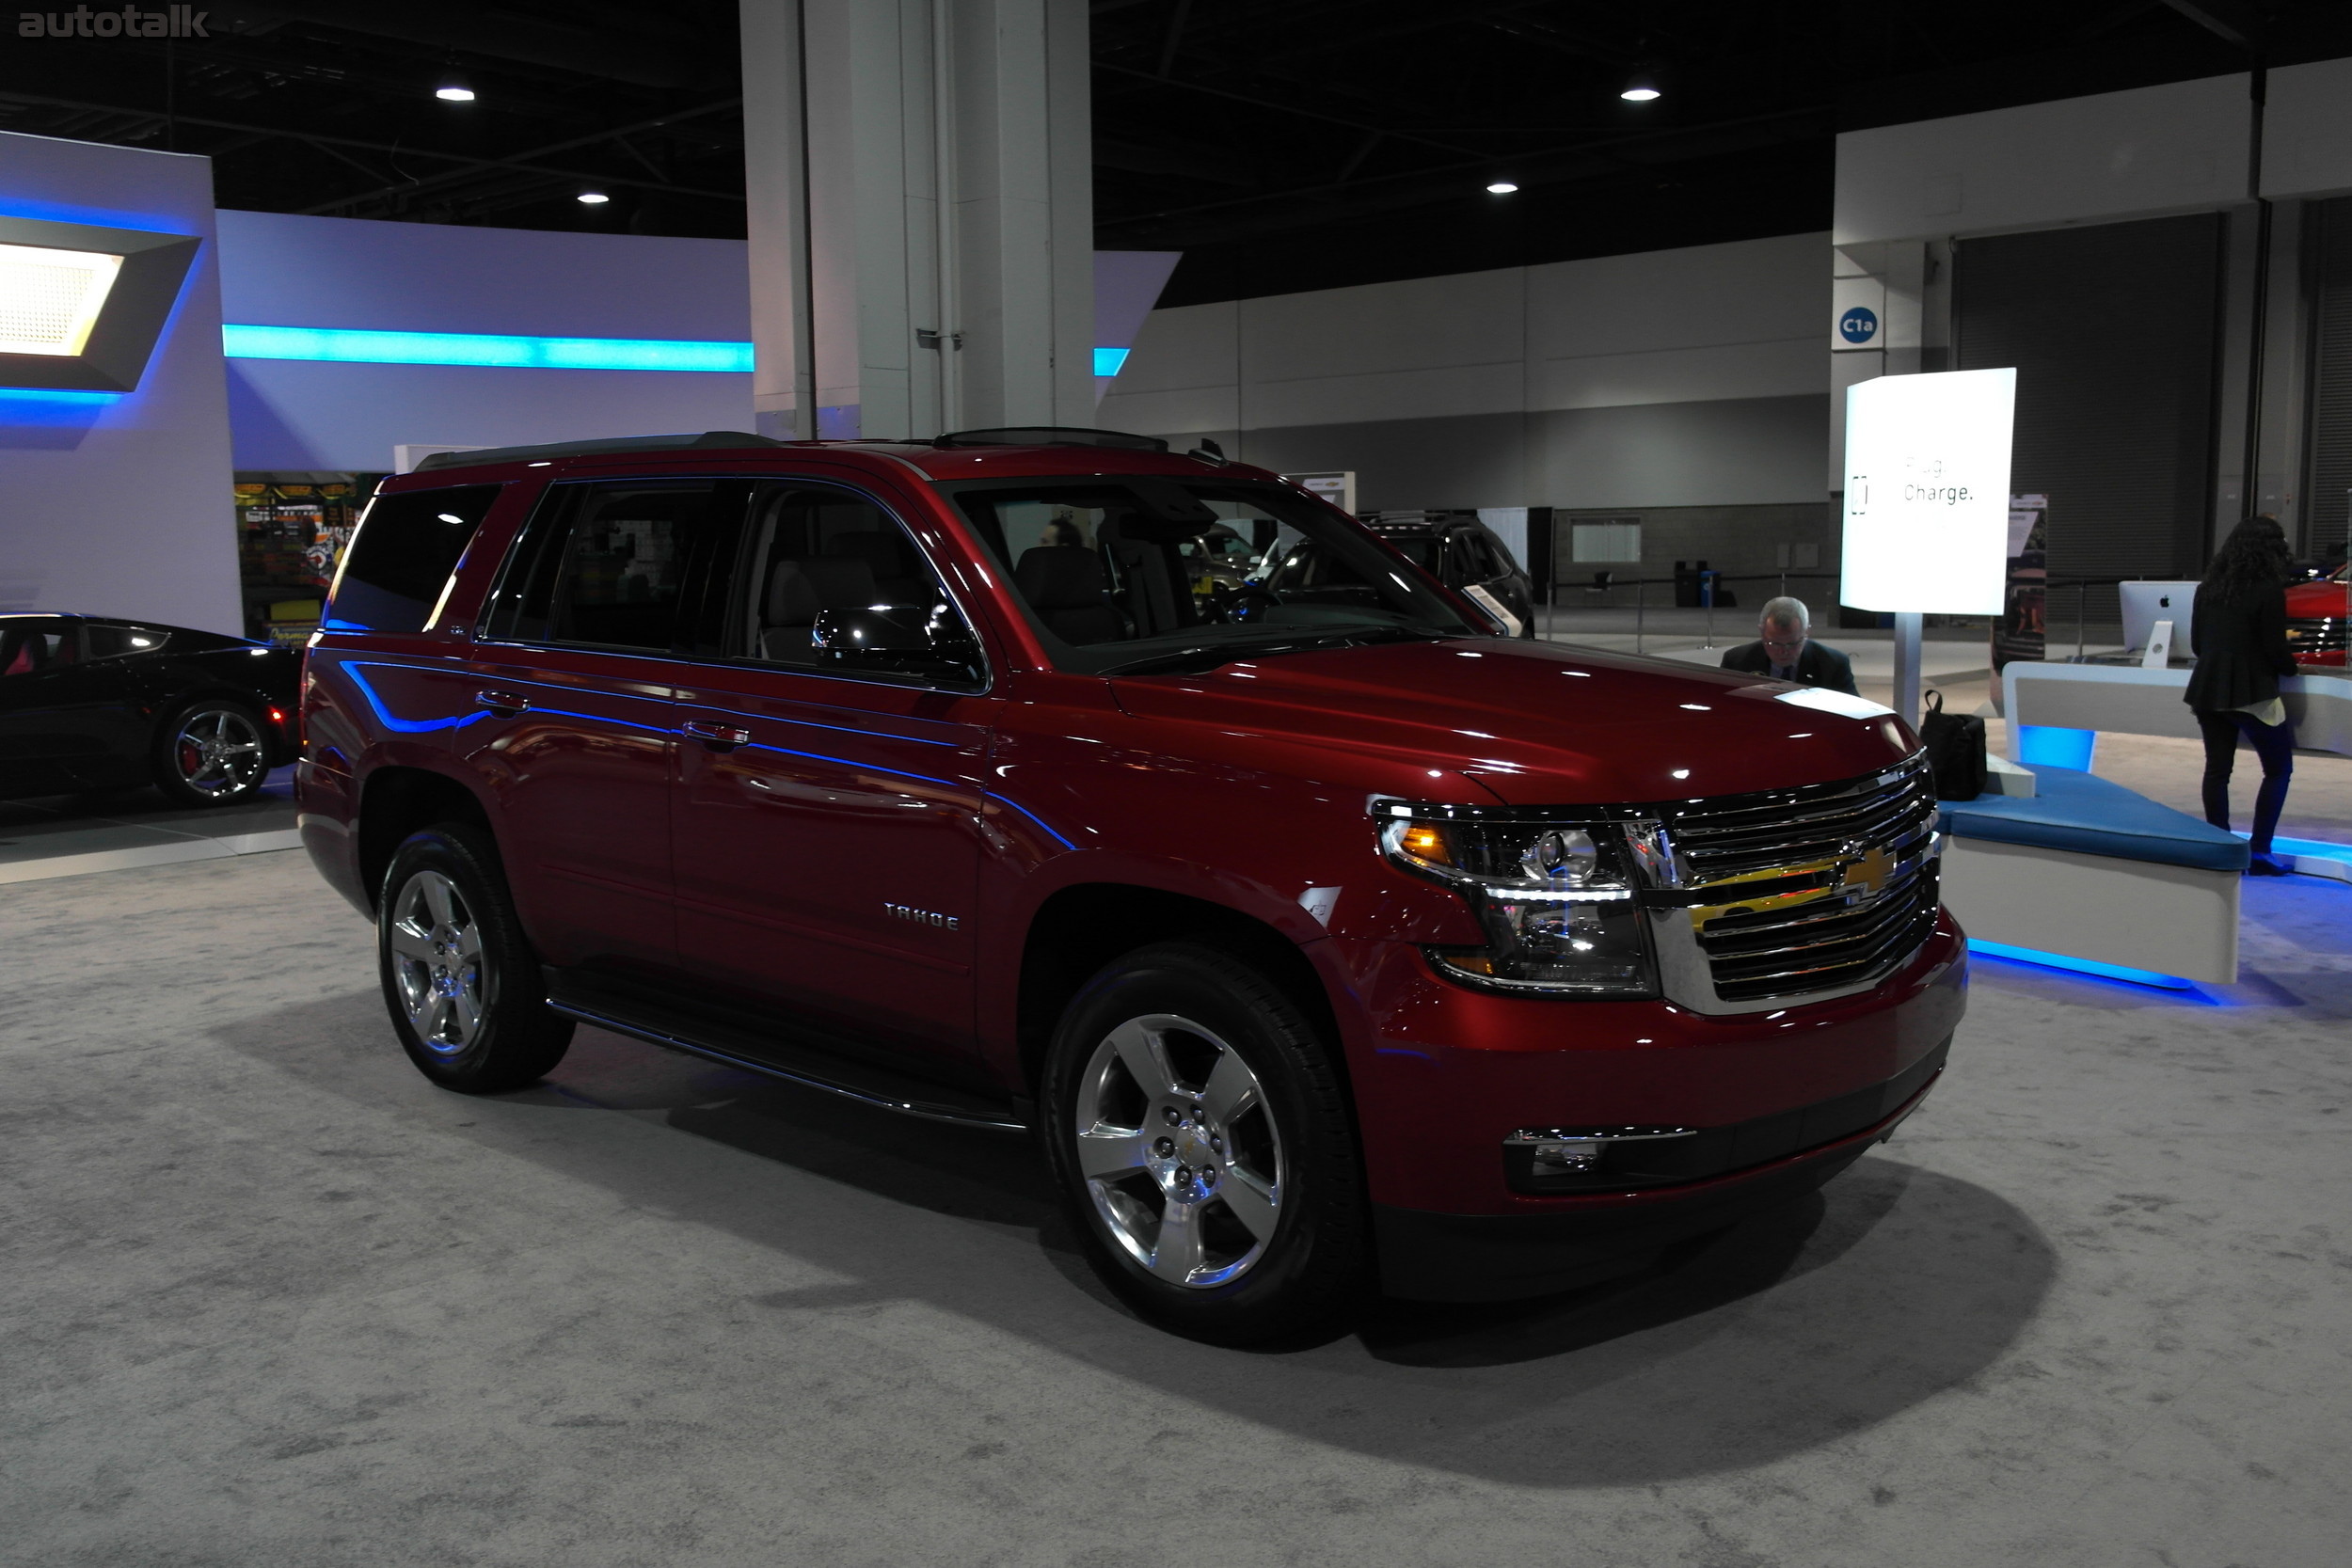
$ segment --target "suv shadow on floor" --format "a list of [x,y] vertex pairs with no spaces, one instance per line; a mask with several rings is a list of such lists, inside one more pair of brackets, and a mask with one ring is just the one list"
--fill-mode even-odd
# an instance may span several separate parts
[[[970,1319],[1140,1386],[1171,1388],[1271,1430],[1357,1451],[1514,1483],[1555,1487],[1622,1485],[1741,1469],[1842,1439],[1979,1378],[2033,1319],[2056,1274],[2054,1249],[2025,1213],[1988,1189],[1883,1155],[1865,1160],[1819,1195],[1681,1249],[1634,1275],[1565,1295],[1485,1308],[1376,1303],[1349,1335],[1286,1354],[1244,1354],[1182,1340],[1120,1312],[1079,1262],[1038,1155],[1025,1138],[910,1121],[588,1030],[548,1083],[513,1096],[474,1100],[435,1091],[416,1078],[387,1030],[377,998],[361,991],[326,998],[217,1030],[218,1041],[405,1129],[437,1164],[465,1162],[469,1142],[493,1162],[520,1159],[616,1196],[632,1210],[718,1229],[841,1278],[751,1297],[779,1311],[862,1310],[907,1299]],[[615,1137],[612,1116],[691,1139]]]

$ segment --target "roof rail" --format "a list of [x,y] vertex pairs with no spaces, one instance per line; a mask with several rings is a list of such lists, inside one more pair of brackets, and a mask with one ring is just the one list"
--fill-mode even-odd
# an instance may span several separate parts
[[983,429],[944,434],[932,438],[931,445],[941,448],[986,446],[1081,446],[1167,452],[1169,443],[1154,437],[1085,427],[1035,426]]
[[530,461],[548,461],[563,457],[690,449],[775,447],[784,443],[758,435],[726,431],[611,438],[432,453],[417,463],[415,471]]

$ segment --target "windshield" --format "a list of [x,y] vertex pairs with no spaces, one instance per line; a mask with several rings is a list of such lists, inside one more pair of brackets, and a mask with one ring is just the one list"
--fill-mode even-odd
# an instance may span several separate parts
[[1057,669],[1106,675],[1211,668],[1236,658],[1359,642],[1488,634],[1489,628],[1468,623],[1431,584],[1404,570],[1350,519],[1273,484],[1139,477],[965,483],[945,485],[1000,564]]

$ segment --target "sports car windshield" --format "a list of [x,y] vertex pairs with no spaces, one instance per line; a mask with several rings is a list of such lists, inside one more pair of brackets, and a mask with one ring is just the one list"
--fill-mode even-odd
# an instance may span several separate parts
[[1429,582],[1401,566],[1353,522],[1274,484],[1143,477],[961,483],[946,486],[1002,567],[1057,669],[1110,675],[1210,669],[1235,659],[1360,643],[1490,634],[1492,628],[1469,623]]

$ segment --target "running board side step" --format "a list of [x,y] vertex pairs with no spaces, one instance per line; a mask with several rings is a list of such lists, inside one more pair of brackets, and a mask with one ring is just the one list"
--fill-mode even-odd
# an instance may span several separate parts
[[[909,1094],[914,1082],[895,1073],[826,1054],[820,1062],[814,1051],[793,1051],[800,1059],[788,1064],[763,1058],[730,1037],[724,1043],[682,1033],[675,1024],[642,1022],[618,1014],[600,999],[595,1007],[549,994],[546,1006],[562,1016],[653,1044],[844,1098],[874,1108],[920,1119],[1005,1132],[1027,1133],[1029,1127],[1008,1107],[994,1107],[976,1098],[961,1104]],[[791,1050],[782,1042],[763,1037],[757,1043],[770,1052]],[[714,1030],[711,1034],[732,1036],[735,1030]]]

